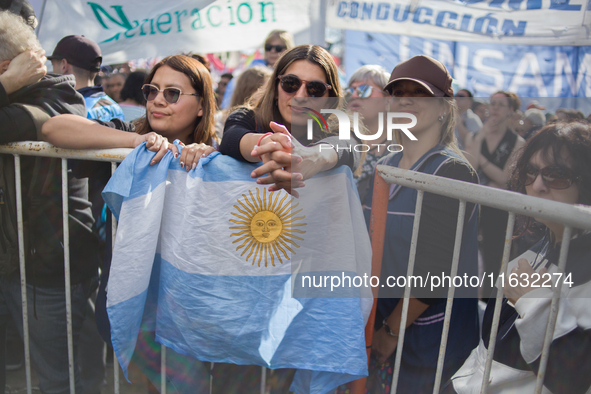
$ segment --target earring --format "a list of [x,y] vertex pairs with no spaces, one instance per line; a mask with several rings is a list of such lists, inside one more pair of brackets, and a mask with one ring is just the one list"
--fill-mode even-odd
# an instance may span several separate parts
[[438,119],[440,122],[444,122],[443,121],[445,117],[445,114],[443,114],[439,116]]

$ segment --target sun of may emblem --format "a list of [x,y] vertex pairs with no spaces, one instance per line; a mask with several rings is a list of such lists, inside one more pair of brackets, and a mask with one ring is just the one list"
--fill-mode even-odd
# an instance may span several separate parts
[[289,261],[288,252],[293,253],[292,247],[299,248],[295,240],[304,240],[294,234],[305,234],[303,230],[296,228],[307,225],[304,223],[297,223],[306,217],[304,216],[296,216],[302,209],[294,211],[298,204],[291,205],[292,200],[285,191],[271,193],[264,189],[262,199],[258,187],[255,198],[252,191],[248,191],[248,196],[244,194],[237,201],[239,205],[233,205],[235,211],[230,213],[237,219],[229,219],[237,226],[229,226],[230,229],[239,231],[231,234],[231,237],[238,237],[232,244],[243,242],[235,248],[238,252],[242,249],[241,257],[247,253],[246,262],[252,257],[252,265],[257,263],[260,268],[262,261],[267,268],[268,260],[275,267],[275,257],[283,265],[282,255]]

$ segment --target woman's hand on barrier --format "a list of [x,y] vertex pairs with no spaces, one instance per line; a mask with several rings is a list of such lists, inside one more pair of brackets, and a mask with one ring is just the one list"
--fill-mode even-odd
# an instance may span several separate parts
[[[547,272],[547,268],[543,268],[538,272],[536,272],[525,258],[521,258],[518,262],[518,265],[512,269],[511,273],[505,281],[504,287],[503,289],[505,297],[514,304],[523,296],[535,289],[541,287],[538,285],[542,282],[541,278]],[[516,284],[516,286],[511,286],[511,284]],[[535,283],[538,283],[537,287]]]
[[178,150],[176,146],[168,142],[167,138],[160,135],[154,132],[152,132],[142,135],[138,134],[134,140],[133,146],[136,147],[145,141],[146,143],[146,148],[150,151],[157,152],[150,163],[151,166],[159,162],[169,150],[171,150],[175,158],[178,157]]
[[393,353],[396,349],[398,342],[398,338],[387,334],[383,326],[374,333],[372,347],[372,352],[376,357],[379,365],[383,364]]
[[[180,157],[180,165],[185,168],[187,172],[191,170],[196,168],[200,158],[206,157],[207,156],[215,151],[215,148],[205,144],[201,143],[194,143],[185,146],[182,142],[180,143],[183,147]],[[170,145],[174,146],[173,144]]]
[[38,50],[27,50],[21,53],[11,60],[5,72],[0,76],[0,80],[7,94],[9,94],[23,87],[28,86],[39,81],[47,73],[45,52],[42,48]]

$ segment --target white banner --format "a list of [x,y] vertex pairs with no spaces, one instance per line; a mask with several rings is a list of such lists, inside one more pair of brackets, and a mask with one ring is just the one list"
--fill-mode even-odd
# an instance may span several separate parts
[[310,0],[262,0],[178,0],[172,1],[150,0],[47,0],[44,11],[36,11],[40,22],[39,38],[44,49],[50,54],[59,40],[68,35],[83,35],[99,43],[103,56],[103,64],[121,63],[129,60],[155,57],[186,52],[206,53],[232,51],[260,46],[269,32],[275,29],[282,29],[295,33],[310,28]]
[[453,41],[535,45],[570,45],[577,46],[588,45],[591,41],[590,31],[591,25],[591,1],[585,0],[395,0],[366,0],[352,1],[330,0],[327,12],[327,27],[406,35]]

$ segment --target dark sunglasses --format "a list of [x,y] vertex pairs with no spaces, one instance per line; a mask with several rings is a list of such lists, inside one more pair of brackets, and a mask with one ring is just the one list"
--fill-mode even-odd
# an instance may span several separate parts
[[162,92],[164,98],[168,103],[173,104],[177,103],[182,95],[190,95],[198,97],[200,96],[196,93],[183,93],[180,89],[172,87],[166,88],[162,90],[155,86],[150,84],[146,84],[142,86],[142,93],[144,97],[147,101],[152,101],[158,96],[159,92]]
[[570,169],[558,166],[548,166],[541,169],[528,164],[522,174],[522,180],[525,186],[528,186],[534,183],[538,176],[541,174],[543,183],[549,188],[559,190],[568,188],[575,182],[579,180],[579,177],[575,175]]
[[270,52],[273,50],[278,53],[280,53],[287,49],[288,48],[284,45],[277,45],[265,44],[265,46],[264,48],[266,52]]
[[[370,85],[364,84],[365,85],[361,85],[356,88],[352,87],[346,88],[344,94],[346,99],[350,99],[356,91],[358,97],[361,98],[366,98],[370,97],[373,92],[374,88],[374,87]],[[377,89],[378,90],[385,93],[384,91]]]
[[289,94],[297,92],[301,88],[302,83],[306,83],[306,91],[310,97],[322,97],[328,90],[332,89],[332,86],[321,81],[306,81],[301,79],[295,75],[289,74],[287,75],[282,75],[278,76],[280,83],[281,88],[287,93]]

